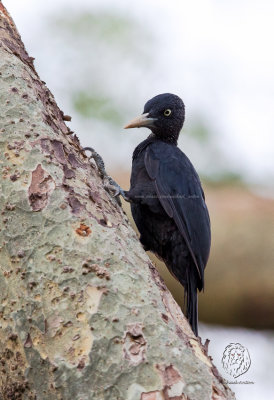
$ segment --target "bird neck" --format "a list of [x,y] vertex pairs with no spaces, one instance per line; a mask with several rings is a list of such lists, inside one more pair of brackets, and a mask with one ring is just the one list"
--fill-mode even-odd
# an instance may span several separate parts
[[148,138],[152,138],[156,140],[162,141],[177,146],[177,145],[179,134],[174,134],[172,133],[166,134],[166,132],[162,134],[160,133],[162,132],[154,132],[156,133],[151,133],[148,137]]

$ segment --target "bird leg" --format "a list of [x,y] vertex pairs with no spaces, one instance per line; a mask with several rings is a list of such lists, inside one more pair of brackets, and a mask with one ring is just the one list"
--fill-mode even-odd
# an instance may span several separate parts
[[89,147],[87,147],[83,148],[84,151],[88,151],[92,154],[88,158],[89,160],[94,159],[100,175],[103,181],[103,185],[105,189],[109,192],[111,196],[116,198],[117,202],[121,205],[121,202],[118,196],[121,195],[124,199],[125,201],[129,201],[129,199],[126,195],[125,191],[108,175],[105,169],[105,165],[103,160],[102,158],[93,148]]

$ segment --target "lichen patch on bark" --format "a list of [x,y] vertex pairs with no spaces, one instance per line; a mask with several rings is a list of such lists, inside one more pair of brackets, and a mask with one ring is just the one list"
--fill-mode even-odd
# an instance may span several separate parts
[[168,291],[166,286],[162,279],[159,275],[155,267],[149,262],[149,267],[151,274],[153,280],[160,290],[163,304],[164,304],[166,310],[166,314],[162,314],[162,318],[168,325],[172,320],[174,324],[175,323],[177,335],[182,339],[187,341],[187,337],[191,337],[196,338],[187,320],[183,314],[179,306],[174,299],[169,291]]
[[[102,292],[96,288],[92,288],[89,286],[84,290],[72,296],[68,287],[62,291],[55,282],[47,282],[45,285],[44,301],[45,313],[45,317],[43,325],[43,329],[33,326],[30,334],[32,347],[37,351],[43,360],[48,360],[52,364],[57,364],[64,361],[68,366],[76,366],[79,370],[83,370],[85,366],[89,364],[89,357],[93,344],[94,338],[91,331],[89,323],[89,317],[92,312],[97,310]],[[69,302],[70,304],[68,310],[61,308],[62,301],[67,301],[66,298],[70,298]],[[92,296],[93,301],[92,305],[90,304]]]
[[42,168],[41,164],[38,164],[36,168],[32,173],[32,178],[30,186],[29,185],[28,196],[30,205],[33,211],[40,211],[45,208],[48,203],[50,195],[55,187],[55,183],[52,177]]
[[82,359],[88,359],[88,355],[90,354],[94,339],[87,321],[77,321],[77,323],[70,323],[72,324],[65,323],[62,317],[55,315],[52,320],[53,325],[47,332],[42,332],[36,328],[32,328],[33,346],[43,360],[47,359],[53,364],[61,362],[65,362],[70,366],[77,366]]
[[156,365],[156,368],[160,376],[162,384],[162,388],[158,390],[146,392],[141,393],[141,397],[140,400],[189,400],[188,396],[184,392],[185,383],[178,370],[172,365],[166,365],[162,364],[160,365]]
[[110,274],[108,270],[106,268],[95,263],[91,264],[90,262],[86,261],[85,261],[82,266],[83,269],[82,274],[85,275],[90,274],[88,273],[94,272],[99,278],[109,280],[110,278]]
[[49,316],[45,321],[45,332],[49,337],[54,338],[60,331],[64,322],[64,321],[63,317],[60,317],[57,313]]
[[96,287],[95,287],[88,285],[86,288],[85,292],[86,296],[87,312],[88,310],[89,314],[93,314],[97,312],[101,298],[102,294],[106,291],[103,289],[99,289]]
[[20,341],[18,338],[7,341],[7,336],[2,334],[3,332],[0,331],[0,363],[1,367],[0,380],[0,400],[16,399],[20,400],[23,399],[24,394],[28,393],[28,400],[34,400],[34,397],[29,390],[30,388],[29,383],[23,372],[29,365],[25,356],[24,350]]

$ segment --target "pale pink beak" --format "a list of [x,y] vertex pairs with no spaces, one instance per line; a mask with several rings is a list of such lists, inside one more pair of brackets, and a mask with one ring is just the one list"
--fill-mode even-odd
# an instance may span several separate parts
[[144,113],[146,114],[142,114],[142,115],[135,118],[127,124],[124,128],[125,129],[133,128],[138,127],[136,128],[145,127],[153,127],[154,125],[154,121],[157,119],[148,117],[149,113]]

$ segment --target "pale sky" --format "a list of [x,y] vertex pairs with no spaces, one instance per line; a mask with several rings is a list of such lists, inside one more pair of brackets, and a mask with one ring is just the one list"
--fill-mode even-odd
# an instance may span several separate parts
[[[274,96],[274,54],[273,49],[274,27],[274,2],[265,0],[234,1],[206,0],[174,0],[169,2],[162,0],[139,0],[138,2],[102,0],[78,0],[77,4],[72,0],[47,1],[27,0],[5,0],[5,4],[15,21],[31,56],[37,57],[36,64],[40,73],[52,92],[57,95],[58,91],[57,87],[63,77],[50,75],[50,67],[40,65],[43,49],[39,49],[39,41],[46,42],[46,33],[43,28],[47,16],[63,9],[71,13],[83,6],[88,8],[113,6],[122,13],[135,18],[152,32],[156,40],[152,56],[154,61],[148,76],[144,76],[136,91],[136,113],[141,112],[144,102],[154,95],[163,92],[173,92],[181,96],[186,104],[187,118],[198,112],[204,116],[217,134],[216,140],[223,151],[225,161],[241,169],[248,181],[255,183],[265,182],[272,183],[274,176],[274,114],[273,110]],[[113,157],[113,164],[122,159],[130,165],[130,157],[135,145],[147,135],[147,130],[140,133],[133,132],[129,142],[125,141],[120,147],[119,157]],[[107,151],[105,143],[101,143],[97,137],[93,141],[109,163],[113,154]],[[79,124],[78,133],[84,144],[88,144],[83,130]],[[110,140],[110,148],[116,144]],[[129,89],[134,97],[134,88]],[[204,165],[197,160],[198,167]]]

